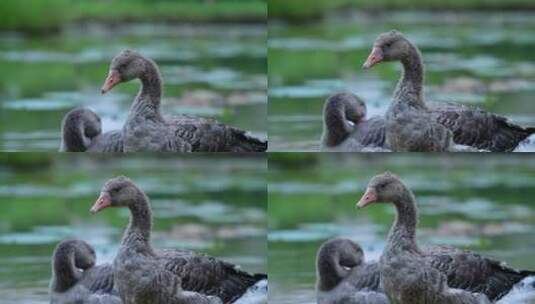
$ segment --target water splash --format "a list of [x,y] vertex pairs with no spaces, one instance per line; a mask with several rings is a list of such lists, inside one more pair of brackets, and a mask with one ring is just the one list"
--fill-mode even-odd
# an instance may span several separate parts
[[503,298],[496,303],[498,304],[520,304],[518,303],[527,304],[531,304],[535,303],[535,277],[528,277],[523,280],[514,286],[512,290]]
[[234,304],[268,304],[268,280],[261,280],[254,285],[249,288],[244,295],[234,302]]

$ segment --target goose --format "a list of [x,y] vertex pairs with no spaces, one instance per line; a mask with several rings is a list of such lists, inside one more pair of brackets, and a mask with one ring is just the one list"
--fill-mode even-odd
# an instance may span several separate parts
[[179,249],[157,250],[153,248],[151,242],[152,214],[149,200],[145,193],[127,177],[121,176],[108,180],[103,186],[99,197],[90,211],[94,214],[108,207],[128,208],[131,215],[129,224],[123,236],[118,253],[114,260],[114,276],[121,299],[127,304],[138,304],[145,303],[162,304],[166,303],[203,304],[231,303],[244,294],[247,289],[259,281],[267,278],[266,274],[257,274],[253,275],[240,270],[237,266],[208,256],[196,253],[192,251]]
[[385,136],[387,146],[396,151],[445,151],[452,150],[451,142],[493,152],[505,152],[512,151],[522,142],[535,132],[535,128],[531,127],[526,128],[513,123],[508,118],[471,107],[451,103],[447,104],[428,104],[423,97],[424,73],[424,66],[421,54],[417,46],[410,42],[401,32],[394,30],[382,34],[375,40],[371,53],[363,65],[363,69],[368,69],[382,62],[400,61],[403,67],[403,72],[394,92],[393,100],[387,111],[385,119]]
[[447,246],[430,247],[421,249],[416,240],[416,231],[418,220],[418,211],[415,198],[411,190],[395,175],[388,172],[372,177],[364,194],[357,204],[357,208],[363,208],[379,202],[390,203],[396,208],[396,218],[389,233],[386,246],[381,256],[379,270],[384,290],[393,303],[485,303],[498,300],[510,291],[514,285],[526,277],[535,274],[531,271],[519,271],[506,266],[505,263],[485,257],[470,251]]
[[133,50],[124,50],[114,57],[110,64],[109,73],[101,89],[102,95],[108,92],[117,84],[137,79],[141,80],[141,88],[133,102],[122,130],[122,134],[125,152],[150,151],[199,152],[263,152],[267,150],[267,142],[256,138],[242,130],[222,124],[212,119],[202,118],[191,116],[179,116],[163,117],[160,108],[162,92],[162,78],[156,63]]

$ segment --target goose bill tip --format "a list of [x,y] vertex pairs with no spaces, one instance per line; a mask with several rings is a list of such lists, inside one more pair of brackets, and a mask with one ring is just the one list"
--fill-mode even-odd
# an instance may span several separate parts
[[111,205],[111,199],[108,193],[102,192],[99,197],[91,208],[90,211],[91,214],[95,214],[99,212],[99,211],[108,207]]
[[356,207],[359,209],[363,208],[377,201],[377,195],[376,191],[372,188],[368,188],[360,200],[357,202]]

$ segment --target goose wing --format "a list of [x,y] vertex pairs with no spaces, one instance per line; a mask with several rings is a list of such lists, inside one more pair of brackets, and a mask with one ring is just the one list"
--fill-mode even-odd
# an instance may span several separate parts
[[528,128],[522,127],[511,122],[508,118],[481,110],[481,109],[461,105],[451,104],[436,104],[431,107],[431,112],[436,121],[450,129],[453,133],[455,143],[470,146],[495,152],[506,152],[514,150],[519,144],[535,132],[535,128]]
[[113,269],[112,265],[108,264],[102,264],[104,265],[95,266],[85,271],[81,283],[93,293],[112,293],[114,288],[114,284]]
[[448,279],[448,285],[452,288],[464,289],[473,292],[483,293],[492,300],[499,299],[509,292],[513,286],[527,276],[535,274],[535,272],[527,271],[519,271],[509,267],[499,261],[481,256],[479,254],[446,246],[442,246],[429,249],[426,253],[426,261],[433,267],[437,269],[446,275]]
[[122,130],[114,130],[102,134],[94,138],[91,143],[87,151],[92,152],[123,152],[123,147]]
[[165,268],[180,277],[182,281],[182,289],[189,291],[193,291],[207,295],[216,296],[221,299],[226,303],[231,302],[240,297],[247,289],[258,281],[267,278],[267,275],[259,274],[252,275],[241,270],[235,265],[207,256],[194,253],[190,251],[180,250],[165,250],[159,253],[159,258]]
[[384,117],[375,116],[358,124],[355,129],[355,133],[358,137],[362,145],[364,146],[385,147],[385,121]]
[[254,137],[242,130],[219,123],[216,120],[183,115],[171,118],[168,122],[174,129],[174,134],[178,141],[190,143],[192,151],[207,152],[262,152],[267,150],[267,142]]
[[359,267],[355,267],[350,274],[346,279],[347,282],[357,290],[363,289],[367,289],[375,291],[380,290],[380,279],[379,264],[375,262],[373,263],[368,263]]

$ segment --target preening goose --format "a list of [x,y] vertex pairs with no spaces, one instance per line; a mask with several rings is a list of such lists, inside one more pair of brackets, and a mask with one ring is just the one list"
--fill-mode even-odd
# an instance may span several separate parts
[[93,248],[85,242],[80,240],[64,240],[57,245],[54,251],[52,259],[52,278],[50,282],[50,295],[52,304],[121,304],[121,301],[114,289],[113,270],[111,265],[105,264],[96,266],[96,256]]
[[101,118],[95,113],[87,108],[77,108],[68,112],[64,117],[62,124],[62,140],[60,150],[62,152],[123,152],[122,134],[120,130],[113,130],[102,134]]
[[366,263],[364,259],[364,254],[360,246],[349,239],[341,238],[336,238],[323,243],[318,251],[316,261],[316,292],[318,304],[389,304],[388,298],[380,290],[380,284],[379,267],[377,263]]

